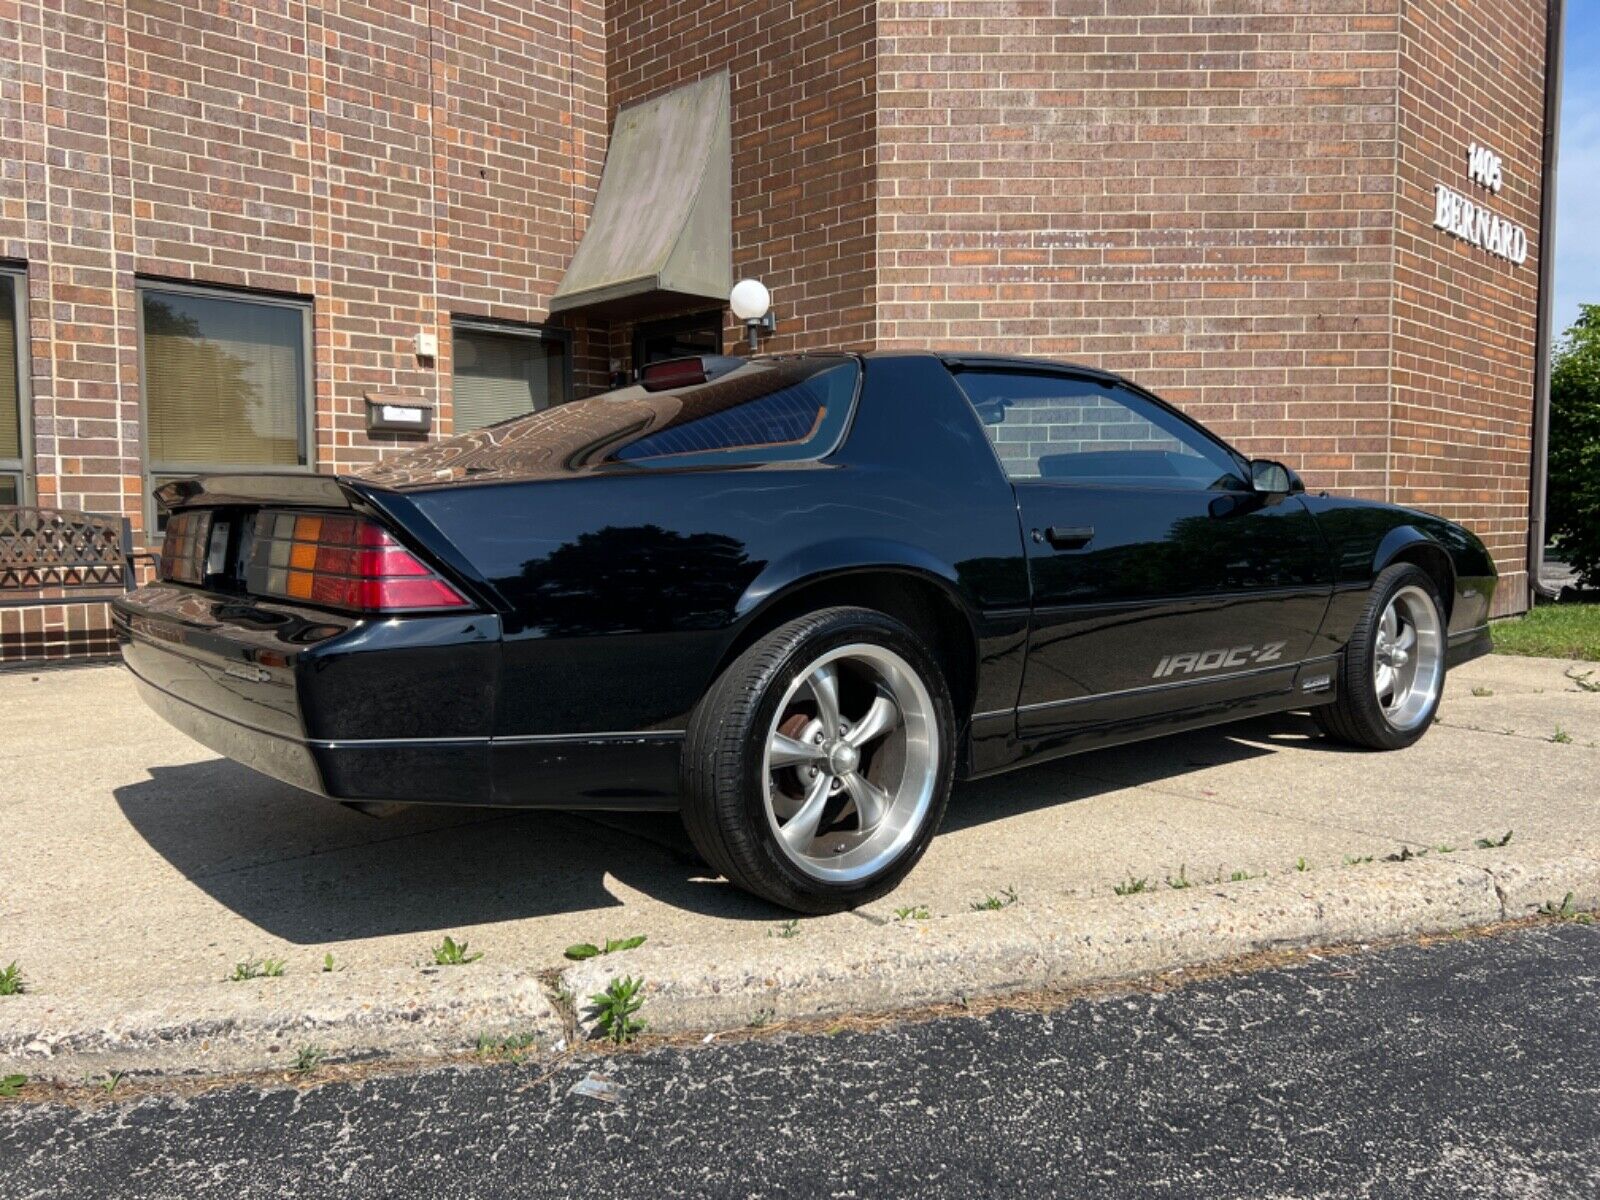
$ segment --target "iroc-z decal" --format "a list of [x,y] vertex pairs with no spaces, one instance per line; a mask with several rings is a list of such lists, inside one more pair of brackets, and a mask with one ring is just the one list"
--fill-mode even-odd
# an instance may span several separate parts
[[1280,660],[1286,642],[1268,642],[1260,647],[1250,645],[1176,654],[1162,658],[1154,671],[1153,678],[1162,678],[1178,674],[1190,674],[1207,672],[1229,667],[1268,663]]

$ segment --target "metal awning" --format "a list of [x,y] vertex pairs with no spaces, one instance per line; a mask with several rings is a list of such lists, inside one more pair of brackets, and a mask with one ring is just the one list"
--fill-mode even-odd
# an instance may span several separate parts
[[723,71],[623,109],[615,121],[592,218],[550,306],[551,313],[577,311],[605,317],[641,316],[699,301],[726,302],[731,279],[731,167],[728,74]]

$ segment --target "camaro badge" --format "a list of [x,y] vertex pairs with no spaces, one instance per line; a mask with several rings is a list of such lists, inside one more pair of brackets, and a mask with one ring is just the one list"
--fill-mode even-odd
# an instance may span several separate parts
[[1170,655],[1162,658],[1154,671],[1153,678],[1161,678],[1177,674],[1188,674],[1213,671],[1221,668],[1273,662],[1279,660],[1286,642],[1268,642],[1259,647],[1249,645]]

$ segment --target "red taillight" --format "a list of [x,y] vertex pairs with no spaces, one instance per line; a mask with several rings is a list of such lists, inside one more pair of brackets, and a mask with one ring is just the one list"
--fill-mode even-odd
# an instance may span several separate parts
[[257,516],[246,581],[252,593],[355,611],[378,612],[467,608],[470,602],[377,523],[356,516],[266,510]]

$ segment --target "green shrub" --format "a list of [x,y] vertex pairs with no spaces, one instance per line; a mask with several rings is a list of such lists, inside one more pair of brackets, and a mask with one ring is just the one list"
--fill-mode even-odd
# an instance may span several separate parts
[[1579,319],[1567,332],[1552,356],[1550,409],[1547,531],[1564,561],[1570,563],[1585,587],[1600,587],[1600,305],[1581,305]]

